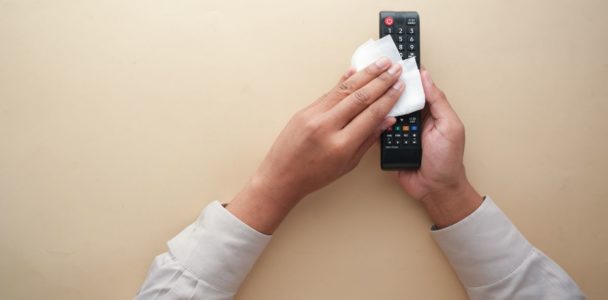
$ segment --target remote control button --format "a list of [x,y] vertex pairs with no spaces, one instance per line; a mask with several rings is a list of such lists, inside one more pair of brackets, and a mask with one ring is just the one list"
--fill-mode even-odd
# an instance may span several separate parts
[[395,142],[396,145],[399,145],[401,141],[398,139],[396,139]]
[[397,38],[396,42],[401,43],[405,42],[404,41],[404,40],[403,36],[397,36]]
[[398,133],[397,133],[393,136],[396,138],[401,138],[402,136],[402,134]]
[[404,31],[403,27],[400,27],[395,30],[397,30],[397,34],[401,35],[405,32]]
[[414,51],[415,47],[415,45],[413,44],[408,44],[408,46],[407,46],[409,51]]
[[402,126],[403,133],[404,132],[409,132],[410,128],[410,126]]
[[417,137],[417,134],[416,133],[412,133],[412,137],[415,138]]
[[385,28],[387,29],[385,30],[387,34],[392,34],[393,32],[393,31],[392,27],[387,27],[389,28]]
[[394,19],[390,16],[388,16],[384,18],[384,24],[387,26],[392,26],[394,22]]
[[406,22],[408,26],[409,25],[416,25],[416,19],[414,18],[407,18]]
[[388,132],[392,132],[393,128],[392,126],[390,127],[389,127],[385,130]]
[[410,36],[408,39],[408,42],[413,43],[415,42],[415,40],[414,36]]
[[403,60],[404,57],[404,53],[403,52],[399,52],[400,55]]
[[417,131],[418,128],[417,125],[411,125],[410,127],[411,131]]
[[411,58],[416,56],[414,52],[408,52],[407,54],[407,58]]
[[397,119],[399,123],[403,123],[405,120],[405,118],[403,117],[398,117]]
[[406,140],[402,143],[405,145],[409,144],[408,143],[408,141]]
[[395,127],[394,125],[394,130],[396,131],[400,131],[401,130],[400,126],[396,125]]
[[402,44],[398,44],[398,49],[399,51],[403,51],[404,49],[404,45]]
[[394,142],[390,139],[387,139],[386,142],[387,145],[392,145],[393,143]]
[[412,139],[412,144],[417,144],[417,140],[415,138],[413,141]]
[[416,122],[416,118],[417,117],[413,116],[409,118],[409,123],[415,123]]
[[407,34],[409,35],[413,35],[415,33],[415,29],[412,27],[408,27],[407,30]]
[[386,134],[386,138],[389,139],[393,138],[393,135],[391,134]]

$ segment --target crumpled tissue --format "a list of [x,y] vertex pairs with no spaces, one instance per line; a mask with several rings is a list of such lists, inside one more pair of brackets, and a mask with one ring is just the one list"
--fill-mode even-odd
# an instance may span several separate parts
[[390,35],[388,35],[378,40],[369,40],[357,48],[351,59],[352,66],[358,71],[366,67],[377,60],[382,57],[388,57],[392,62],[401,64],[402,68],[402,72],[400,76],[405,85],[405,90],[394,106],[388,114],[388,116],[398,116],[408,114],[424,108],[425,102],[425,97],[419,70],[414,56],[403,61]]

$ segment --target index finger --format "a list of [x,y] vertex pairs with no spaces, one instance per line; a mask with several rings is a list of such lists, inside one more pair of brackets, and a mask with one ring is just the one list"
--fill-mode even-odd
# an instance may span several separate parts
[[391,61],[387,57],[383,57],[349,77],[345,80],[341,80],[328,94],[325,98],[325,101],[321,105],[323,110],[326,111],[332,108],[339,102],[376,78],[391,66]]

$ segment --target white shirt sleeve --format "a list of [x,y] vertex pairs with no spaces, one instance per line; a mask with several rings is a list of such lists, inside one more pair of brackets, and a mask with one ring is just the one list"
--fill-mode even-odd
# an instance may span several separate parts
[[[528,242],[490,198],[486,197],[481,206],[469,216],[457,223],[444,229],[434,230],[432,234],[454,268],[471,299],[585,299],[577,285],[559,266]],[[200,299],[221,300],[232,299],[247,274],[272,237],[258,232],[241,221],[229,212],[218,202],[213,202],[206,207],[197,220],[168,242],[169,252],[157,256],[141,289],[135,299]]]
[[241,221],[225,209],[219,202],[215,201],[208,205],[203,211],[195,223],[191,224],[168,243],[169,252],[157,256],[151,266],[147,277],[135,300],[149,299],[192,299],[223,300],[232,299],[249,271],[270,240],[271,236],[260,233]]
[[453,267],[471,299],[586,299],[576,284],[563,269],[540,251],[532,246],[490,198],[486,197],[481,206],[469,216],[454,225],[438,230],[431,231],[433,236]]

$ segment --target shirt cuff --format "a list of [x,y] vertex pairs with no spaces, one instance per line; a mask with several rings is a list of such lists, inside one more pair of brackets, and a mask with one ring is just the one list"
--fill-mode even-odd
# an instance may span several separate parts
[[251,268],[272,237],[259,232],[249,226],[233,215],[218,202],[214,201],[203,210],[196,222],[186,228],[174,238],[168,242],[170,252],[183,267],[193,273],[198,279],[219,290],[235,293]]
[[532,246],[499,208],[495,204],[490,197],[486,197],[481,206],[475,211],[464,219],[455,224],[443,229],[432,231],[433,237],[448,259],[463,284],[467,287],[476,287],[490,284],[505,278],[524,262],[533,250]]

